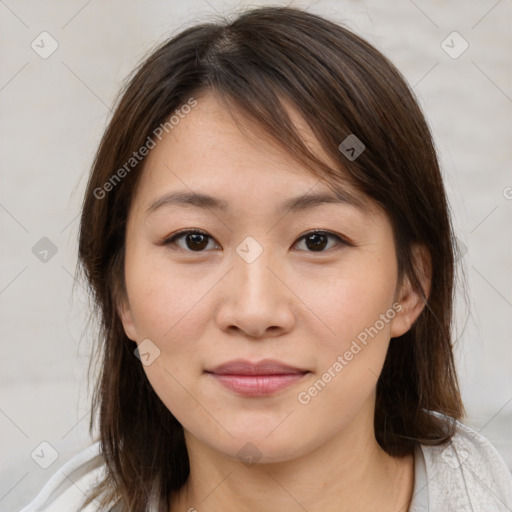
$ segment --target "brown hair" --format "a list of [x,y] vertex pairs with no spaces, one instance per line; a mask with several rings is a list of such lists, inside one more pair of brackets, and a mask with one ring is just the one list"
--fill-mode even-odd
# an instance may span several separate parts
[[[452,418],[460,419],[463,411],[453,360],[451,333],[455,247],[446,197],[431,134],[413,94],[400,73],[379,51],[344,27],[297,8],[267,7],[246,11],[232,21],[206,23],[188,28],[164,43],[141,64],[125,88],[97,152],[84,199],[79,237],[79,263],[92,290],[94,302],[101,320],[97,356],[101,358],[101,371],[94,391],[90,430],[99,414],[99,437],[108,472],[105,478],[95,490],[95,498],[105,491],[105,500],[119,500],[127,510],[142,510],[148,505],[149,491],[156,487],[163,511],[168,509],[171,492],[180,488],[188,477],[189,465],[182,427],[152,389],[118,316],[116,305],[124,291],[124,247],[127,216],[143,165],[143,159],[100,195],[98,191],[132,158],[134,152],[146,144],[148,138],[178,107],[194,96],[209,90],[220,96],[232,113],[240,113],[264,128],[286,151],[332,187],[348,181],[386,210],[393,227],[400,278],[406,274],[427,303],[411,330],[392,341],[377,386],[374,434],[385,451],[394,457],[411,453],[416,443],[442,444],[455,433]],[[308,124],[325,152],[339,165],[331,167],[310,152],[288,115],[284,102],[289,102]],[[424,296],[411,252],[415,243],[425,248],[431,260],[431,288],[428,298]],[[366,147],[354,161],[342,154],[338,145],[353,133]]]

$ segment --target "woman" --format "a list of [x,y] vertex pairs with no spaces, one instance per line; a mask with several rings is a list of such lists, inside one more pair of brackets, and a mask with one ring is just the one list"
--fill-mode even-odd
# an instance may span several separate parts
[[26,510],[204,511],[231,510],[384,511],[511,510],[512,480],[506,466],[489,442],[460,422],[464,413],[454,366],[450,333],[454,282],[454,240],[439,166],[427,124],[404,78],[383,55],[349,30],[300,9],[267,7],[247,11],[231,22],[193,26],[165,43],[142,64],[124,91],[98,150],[84,199],[79,244],[80,262],[101,317],[101,374],[94,397],[91,424],[99,417],[97,442],[69,462]]

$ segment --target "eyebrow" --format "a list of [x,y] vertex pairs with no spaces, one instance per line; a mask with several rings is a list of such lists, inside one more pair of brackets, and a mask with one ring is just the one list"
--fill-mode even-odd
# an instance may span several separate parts
[[[175,191],[166,194],[152,202],[146,211],[147,215],[163,207],[179,206],[184,207],[197,207],[203,209],[211,209],[226,212],[230,211],[229,202],[209,195],[188,191]],[[332,194],[328,193],[308,194],[301,195],[290,198],[279,205],[276,213],[282,213],[286,211],[295,212],[302,211],[326,204],[346,204],[354,207],[364,212],[366,209],[361,200],[346,192],[340,190]]]

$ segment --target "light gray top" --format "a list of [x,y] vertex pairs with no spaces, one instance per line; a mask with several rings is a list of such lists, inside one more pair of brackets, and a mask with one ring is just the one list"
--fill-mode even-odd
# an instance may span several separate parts
[[415,457],[415,481],[412,502],[408,512],[456,512],[512,512],[512,477],[510,472],[496,450],[487,439],[462,423],[456,421],[457,431],[448,445],[432,446],[421,445],[416,448]]
[[[496,450],[488,440],[462,423],[457,422],[457,430],[450,443],[440,446],[418,445],[415,451],[415,469],[413,499],[408,512],[512,512],[512,476]],[[76,455],[56,472],[30,504],[23,508],[20,512],[76,512],[84,499],[84,495],[98,479],[104,475],[105,468],[103,456],[100,452],[100,443],[97,442]],[[99,512],[97,506],[93,502],[84,510],[88,512]],[[154,503],[147,512],[156,512],[157,508]],[[111,508],[110,512],[117,512],[118,508]]]

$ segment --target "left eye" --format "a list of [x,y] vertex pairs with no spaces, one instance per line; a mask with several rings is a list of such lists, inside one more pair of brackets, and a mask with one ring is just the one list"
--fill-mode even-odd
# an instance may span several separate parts
[[339,236],[329,232],[323,231],[312,231],[302,236],[297,242],[304,241],[306,245],[311,251],[307,252],[324,252],[325,247],[328,245],[328,239],[335,240],[334,246],[339,245],[348,245],[350,244]]
[[[202,230],[188,230],[180,232],[165,240],[162,244],[167,246],[174,245],[189,252],[203,252],[208,246],[208,240],[215,240]],[[317,230],[307,233],[298,239],[296,243],[297,244],[303,241],[310,252],[325,252],[326,246],[328,246],[328,239],[335,240],[334,246],[339,245],[351,245],[349,242],[331,232]],[[177,242],[185,239],[185,247]]]

